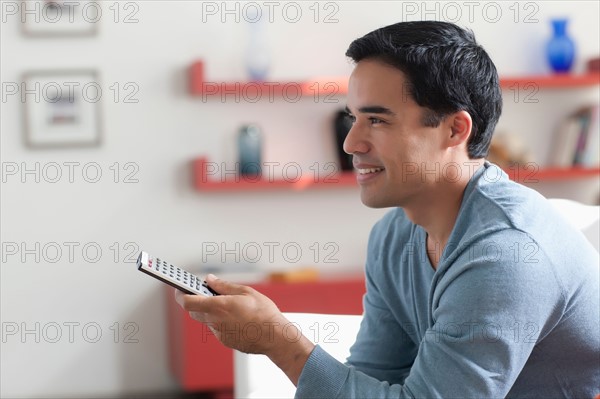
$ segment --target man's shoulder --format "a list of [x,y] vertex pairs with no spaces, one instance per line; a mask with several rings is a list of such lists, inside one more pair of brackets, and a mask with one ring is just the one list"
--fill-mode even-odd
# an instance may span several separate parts
[[506,273],[511,271],[522,278],[522,274],[548,273],[553,274],[559,278],[567,288],[577,285],[576,276],[588,276],[597,269],[598,254],[580,232],[562,217],[550,201],[535,191],[509,180],[507,176],[495,180],[482,177],[471,187],[471,191],[467,193],[453,232],[445,252],[448,267],[452,264],[457,273],[463,273],[455,268],[459,263],[465,267],[471,267],[475,264],[487,264],[490,272]]
[[507,229],[513,229],[521,231],[526,234],[535,236],[544,231],[544,224],[558,216],[556,210],[550,205],[549,201],[538,192],[515,182],[511,181],[501,169],[492,164],[488,164],[485,171],[473,185],[466,192],[456,224],[457,230],[463,230],[468,231],[472,234],[491,233]]

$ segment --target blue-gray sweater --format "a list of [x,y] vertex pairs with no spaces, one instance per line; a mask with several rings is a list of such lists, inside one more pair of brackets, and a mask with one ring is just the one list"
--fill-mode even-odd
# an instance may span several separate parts
[[367,292],[364,298],[364,316],[357,339],[346,365],[338,362],[317,345],[301,373],[296,398],[505,398],[591,398],[600,392],[600,283],[598,254],[581,233],[565,222],[545,199],[534,191],[512,182],[497,166],[487,163],[475,173],[467,186],[456,223],[435,271],[432,267],[425,250],[426,232],[407,218],[402,209],[394,209],[375,225],[370,235],[366,269]]

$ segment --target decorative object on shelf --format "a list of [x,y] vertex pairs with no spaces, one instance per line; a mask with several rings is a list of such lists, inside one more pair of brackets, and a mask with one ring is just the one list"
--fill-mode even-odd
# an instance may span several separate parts
[[23,84],[28,93],[24,98],[25,126],[25,143],[31,147],[59,147],[82,146],[95,146],[99,144],[101,136],[99,103],[101,96],[101,91],[97,73],[92,70],[75,70],[71,71],[61,71],[31,72],[24,75]]
[[256,125],[245,125],[240,130],[238,137],[239,163],[239,174],[243,176],[261,176],[261,156],[262,140],[260,128]]
[[599,105],[584,106],[571,114],[562,121],[556,132],[554,142],[554,147],[549,160],[549,165],[560,167],[569,167],[576,166],[595,167],[600,164],[599,121]]
[[568,21],[565,17],[551,20],[553,31],[553,35],[547,44],[546,51],[549,64],[554,72],[563,73],[569,72],[575,58],[575,42],[567,35],[566,30]]
[[21,7],[26,7],[27,12],[23,10],[21,19],[22,23],[22,33],[28,36],[38,36],[42,37],[51,36],[91,36],[96,34],[98,29],[98,23],[102,16],[102,10],[99,1],[82,0],[76,1],[36,1],[21,2]]
[[342,171],[353,171],[353,156],[345,152],[343,148],[343,144],[352,126],[352,123],[344,110],[340,110],[335,115],[334,122],[334,126],[336,141],[336,146],[339,164]]
[[270,68],[270,51],[267,42],[266,26],[258,7],[249,7],[246,19],[249,26],[248,45],[246,52],[246,66],[247,72],[251,81],[260,82],[265,81]]
[[487,158],[490,162],[494,163],[504,169],[508,169],[520,166],[522,167],[534,161],[527,147],[519,135],[508,132],[498,132],[493,135]]
[[587,69],[588,73],[596,73],[600,72],[600,57],[594,57],[596,58],[589,59],[587,62]]

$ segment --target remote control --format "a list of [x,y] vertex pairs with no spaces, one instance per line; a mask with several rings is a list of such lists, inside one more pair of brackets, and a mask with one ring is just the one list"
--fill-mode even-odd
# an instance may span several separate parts
[[210,288],[204,280],[163,260],[158,258],[153,258],[146,252],[142,251],[138,257],[137,262],[138,270],[143,272],[178,289],[187,294],[210,296],[219,295]]

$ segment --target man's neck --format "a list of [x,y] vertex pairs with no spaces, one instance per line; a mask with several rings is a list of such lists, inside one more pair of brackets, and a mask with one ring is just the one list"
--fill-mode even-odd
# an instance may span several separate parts
[[[426,194],[425,198],[420,198],[407,206],[403,207],[404,210],[409,219],[414,223],[421,226],[427,232],[427,252],[432,265],[435,270],[454,227],[460,208],[464,194],[465,189],[474,173],[463,173],[459,181],[438,185]],[[481,160],[480,165],[475,167],[473,171],[478,170],[483,164],[485,160]]]

